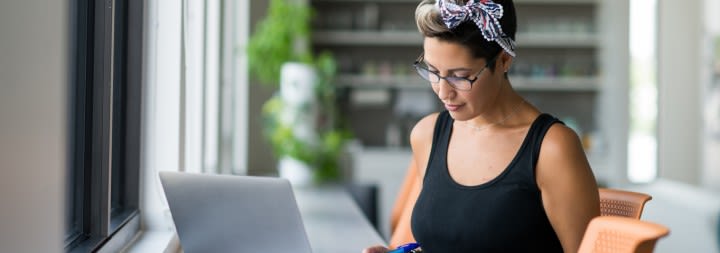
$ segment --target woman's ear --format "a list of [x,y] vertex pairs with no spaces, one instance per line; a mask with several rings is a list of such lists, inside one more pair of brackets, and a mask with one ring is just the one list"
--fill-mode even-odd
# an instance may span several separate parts
[[504,72],[502,73],[506,73],[509,71],[513,61],[514,57],[510,56],[507,52],[503,51],[501,51],[501,54],[498,60],[497,68],[498,67]]

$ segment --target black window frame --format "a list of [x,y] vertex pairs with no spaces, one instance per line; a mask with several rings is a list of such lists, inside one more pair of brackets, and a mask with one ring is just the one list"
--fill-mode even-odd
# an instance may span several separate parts
[[70,147],[67,180],[67,203],[65,252],[116,252],[133,238],[140,228],[139,199],[141,155],[143,31],[144,4],[143,0],[71,0],[70,16],[71,85],[69,93],[69,138]]

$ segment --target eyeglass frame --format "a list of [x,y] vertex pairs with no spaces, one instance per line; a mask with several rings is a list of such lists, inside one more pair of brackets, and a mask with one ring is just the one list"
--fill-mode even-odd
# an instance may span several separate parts
[[[421,66],[421,64],[428,65],[423,63],[424,55],[423,51],[415,61],[413,65],[418,75],[425,80],[430,82],[432,86],[440,83],[440,80],[444,79],[453,89],[461,91],[469,91],[473,88],[474,82],[478,80],[480,75],[484,72],[484,70],[489,68],[491,64],[494,64],[500,54],[495,55],[491,59],[487,61],[484,67],[475,75],[473,80],[465,77],[442,76],[436,71],[432,71],[425,67]],[[447,78],[456,78],[459,82],[463,80],[469,82],[470,88],[466,89],[460,89],[450,80]],[[419,72],[421,68],[422,69],[430,74],[432,74],[438,77],[438,79],[435,83],[428,79],[430,77],[426,78]]]

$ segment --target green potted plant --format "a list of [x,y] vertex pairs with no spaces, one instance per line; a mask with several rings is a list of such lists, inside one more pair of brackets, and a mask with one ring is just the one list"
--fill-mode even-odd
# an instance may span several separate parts
[[250,71],[257,76],[261,83],[277,87],[279,83],[281,66],[287,62],[295,62],[312,63],[312,54],[307,43],[310,33],[310,22],[312,14],[312,9],[306,4],[301,3],[296,0],[271,0],[268,10],[267,16],[256,25],[256,31],[251,37],[247,46],[247,53],[250,65]]
[[327,52],[314,57],[309,46],[310,24],[312,11],[309,5],[290,0],[271,0],[267,17],[258,23],[257,30],[251,37],[247,47],[250,69],[262,83],[281,88],[263,105],[264,133],[272,147],[274,154],[279,160],[279,171],[281,176],[286,177],[294,183],[303,184],[338,180],[341,176],[338,163],[344,144],[352,135],[340,125],[335,108],[335,91],[331,82],[336,72],[336,65],[333,57]]

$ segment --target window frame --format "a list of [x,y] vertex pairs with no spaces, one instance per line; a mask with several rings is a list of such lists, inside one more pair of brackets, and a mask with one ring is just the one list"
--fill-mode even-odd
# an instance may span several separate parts
[[[72,214],[68,215],[65,245],[66,252],[115,252],[125,246],[139,230],[139,170],[141,162],[142,86],[142,49],[144,6],[143,0],[115,1],[71,0],[71,54],[73,71],[69,101],[71,125],[69,129],[70,143],[70,164],[68,170],[68,194],[74,198],[66,201]],[[112,196],[113,169],[117,172],[114,177],[121,177],[122,184],[119,205],[117,212],[112,212]]]

